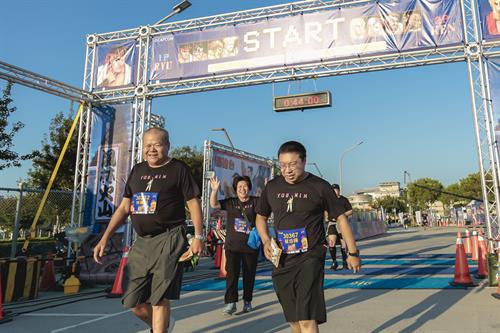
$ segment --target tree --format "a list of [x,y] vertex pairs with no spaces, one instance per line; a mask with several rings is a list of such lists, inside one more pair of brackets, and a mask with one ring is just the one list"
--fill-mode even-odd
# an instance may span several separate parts
[[[68,135],[73,122],[73,113],[72,111],[67,115],[60,111],[52,120],[49,129],[49,135],[44,137],[42,141],[42,149],[40,155],[33,159],[33,168],[28,171],[30,187],[45,188],[50,180],[50,177],[59,157]],[[53,185],[53,189],[66,190],[72,190],[74,183],[75,166],[77,153],[77,136],[73,135],[59,169]]]
[[[464,200],[468,201],[464,199],[452,194],[463,195],[460,185],[457,183],[453,183],[455,184],[451,184],[444,189],[444,191],[448,193],[442,193],[439,197],[439,199],[444,205],[449,206],[453,206],[457,204],[460,205],[464,204]],[[467,203],[466,201],[465,204]]]
[[[469,174],[464,178],[459,181],[460,194],[466,196],[482,199],[483,195],[482,192],[481,181],[481,177],[479,172],[477,173]],[[487,177],[487,179],[491,179],[491,177]]]
[[195,147],[181,146],[176,148],[171,151],[170,156],[178,159],[186,163],[190,167],[198,185],[202,189],[203,173],[203,165],[204,159],[203,152]]
[[395,210],[397,212],[406,212],[407,206],[406,208],[406,203],[400,198],[389,196],[385,196],[381,198],[378,198],[374,204],[375,208],[383,207],[386,212],[391,212]]
[[408,185],[408,194],[410,203],[414,207],[420,210],[427,208],[429,204],[435,202],[439,197],[444,186],[437,180],[429,178],[423,178],[409,184]]
[[0,162],[0,170],[14,166],[15,167],[21,166],[20,161],[31,159],[37,155],[36,151],[25,155],[21,155],[12,150],[14,136],[24,127],[23,123],[19,121],[12,123],[9,131],[9,125],[8,118],[16,111],[16,107],[9,106],[13,102],[11,95],[12,83],[9,81],[3,91],[3,95],[0,99]]

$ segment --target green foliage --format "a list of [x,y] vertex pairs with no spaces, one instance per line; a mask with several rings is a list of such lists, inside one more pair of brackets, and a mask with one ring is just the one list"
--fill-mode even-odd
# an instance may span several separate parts
[[[467,204],[467,200],[461,198],[454,195],[451,195],[454,194],[463,195],[460,185],[456,183],[452,184],[451,184],[444,189],[444,191],[448,193],[443,193],[439,196],[439,200],[445,205],[447,206],[462,205]],[[453,193],[451,194],[447,194],[449,193]]]
[[421,210],[426,208],[438,199],[440,195],[440,191],[443,189],[443,185],[437,180],[429,178],[423,178],[409,184],[408,185],[408,199],[411,205],[418,210]]
[[393,210],[396,210],[396,212],[406,212],[407,209],[406,204],[404,200],[400,198],[389,196],[384,196],[384,197],[377,199],[375,203],[373,204],[375,208],[378,208],[383,207],[386,212],[393,212]]
[[[42,150],[40,156],[33,159],[33,168],[29,170],[29,186],[36,188],[46,188],[68,135],[73,122],[73,115],[71,111],[67,116],[63,112],[59,112],[52,120],[49,130],[49,135],[44,137],[42,144]],[[76,159],[77,153],[77,136],[73,135],[68,148],[59,169],[53,185],[53,189],[66,190],[73,190]]]
[[[482,194],[481,179],[479,171],[478,173],[469,174],[469,175],[459,181],[460,194],[466,196],[482,199]],[[491,179],[491,177],[487,177],[487,179]]]
[[35,151],[29,154],[20,155],[20,154],[12,150],[15,135],[24,127],[23,123],[19,121],[13,123],[9,126],[8,118],[16,111],[16,107],[9,106],[13,102],[11,95],[12,83],[9,81],[3,91],[3,95],[0,99],[0,170],[11,167],[21,167],[21,161],[31,159],[39,154]]
[[204,159],[202,150],[198,150],[195,145],[195,147],[181,146],[174,149],[170,152],[170,156],[180,160],[186,163],[190,167],[198,185],[202,189],[203,171],[203,161]]

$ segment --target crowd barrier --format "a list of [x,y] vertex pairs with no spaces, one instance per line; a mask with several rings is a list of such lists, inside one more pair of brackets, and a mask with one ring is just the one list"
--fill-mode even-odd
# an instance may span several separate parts
[[387,228],[386,224],[382,221],[378,220],[373,220],[371,221],[351,221],[349,223],[354,234],[355,239],[358,240],[367,238],[386,233],[387,232]]

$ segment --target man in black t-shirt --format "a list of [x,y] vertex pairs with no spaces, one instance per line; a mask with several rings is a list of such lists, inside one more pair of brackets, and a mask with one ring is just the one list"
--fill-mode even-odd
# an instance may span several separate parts
[[278,157],[282,175],[268,182],[258,202],[256,224],[263,243],[266,257],[271,260],[273,256],[271,241],[267,227],[267,219],[273,213],[278,242],[282,252],[280,260],[272,275],[274,287],[286,319],[294,332],[318,332],[318,325],[326,321],[326,310],[323,286],[325,253],[326,255],[324,221],[325,210],[331,217],[335,217],[342,231],[350,252],[347,261],[350,268],[356,273],[360,268],[360,261],[354,238],[345,216],[343,207],[335,195],[329,183],[318,177],[305,171],[306,161],[306,151],[303,145],[295,141],[289,141],[280,146]]
[[170,324],[170,299],[179,299],[182,280],[182,266],[179,259],[186,250],[187,242],[185,231],[185,203],[187,204],[195,230],[195,235],[187,254],[199,254],[202,250],[204,238],[202,231],[202,213],[199,199],[200,191],[188,166],[184,162],[168,157],[170,145],[168,131],[155,127],[145,131],[143,138],[143,152],[145,161],[134,166],[128,178],[123,200],[113,215],[102,238],[94,249],[94,258],[99,264],[109,238],[115,231],[130,216],[134,229],[138,236],[129,252],[127,264],[124,271],[123,295],[122,302],[126,308],[131,308],[132,312],[149,326],[155,332],[163,332],[172,328]]
[[[327,234],[329,246],[330,253],[333,261],[330,269],[335,270],[339,267],[336,258],[336,246],[341,244],[341,248],[342,260],[343,264],[342,269],[347,269],[347,251],[345,242],[342,237],[342,234],[338,232],[336,222],[335,218],[328,220]],[[352,206],[347,198],[340,194],[340,186],[337,184],[332,184],[332,188],[333,188],[338,199],[339,199],[345,210],[344,214],[348,219],[352,214]]]

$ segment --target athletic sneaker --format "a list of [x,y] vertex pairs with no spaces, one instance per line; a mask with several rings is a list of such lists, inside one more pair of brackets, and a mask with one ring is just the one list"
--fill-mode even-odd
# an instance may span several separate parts
[[224,309],[222,311],[224,315],[231,315],[236,312],[236,303],[228,303]]
[[336,269],[337,271],[338,265],[337,261],[333,261],[333,262],[330,268],[335,271]]
[[253,309],[251,303],[252,302],[249,302],[245,301],[244,304],[243,311],[244,313],[251,312]]

